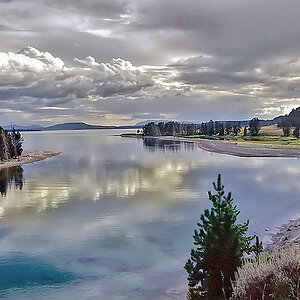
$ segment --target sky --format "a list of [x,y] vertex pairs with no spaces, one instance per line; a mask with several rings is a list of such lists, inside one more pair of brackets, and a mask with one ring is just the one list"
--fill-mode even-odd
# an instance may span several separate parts
[[0,0],[0,125],[13,123],[23,125],[35,124],[48,125],[64,122],[80,121],[92,124],[113,125],[134,124],[144,120],[206,121],[210,119],[219,120],[242,120],[257,117],[265,119],[288,113],[293,108],[300,106],[300,1],[296,0],[209,0],[126,0]]

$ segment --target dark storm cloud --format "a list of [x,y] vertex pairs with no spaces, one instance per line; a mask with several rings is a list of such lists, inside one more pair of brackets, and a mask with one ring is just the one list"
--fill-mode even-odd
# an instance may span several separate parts
[[138,30],[138,28],[153,30],[165,30],[165,37],[168,42],[172,43],[176,42],[177,47],[192,49],[202,53],[215,54],[219,56],[229,56],[236,55],[240,58],[255,57],[268,54],[272,56],[276,53],[285,52],[294,52],[300,43],[299,38],[300,34],[298,29],[300,24],[298,14],[300,7],[300,2],[293,0],[288,0],[283,3],[281,0],[267,1],[248,0],[242,1],[237,0],[223,1],[205,1],[191,0],[187,2],[170,0],[164,0],[160,1],[140,1],[137,5],[136,22],[131,24]]
[[[61,0],[28,0],[0,1],[0,37],[1,41],[0,58],[0,108],[5,111],[8,119],[24,111],[27,119],[54,121],[56,116],[68,119],[120,123],[126,120],[138,121],[144,118],[193,120],[214,118],[225,119],[248,118],[253,116],[270,117],[283,113],[300,104],[300,65],[299,60],[300,38],[300,2],[295,0],[274,0],[270,1],[252,0],[207,1],[199,0],[180,1],[176,0],[131,0],[85,0],[81,1]],[[34,56],[29,51],[22,56],[15,54],[27,44],[44,51],[33,50]],[[73,106],[74,113],[69,112]]]

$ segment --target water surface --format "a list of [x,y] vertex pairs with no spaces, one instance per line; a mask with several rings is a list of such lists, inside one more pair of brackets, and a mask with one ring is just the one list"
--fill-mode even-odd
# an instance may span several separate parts
[[186,289],[186,276],[183,266],[193,245],[192,234],[201,212],[210,205],[206,193],[212,188],[211,182],[221,173],[226,189],[232,191],[234,200],[241,212],[240,221],[250,220],[249,234],[256,233],[266,239],[265,228],[272,229],[300,214],[299,194],[300,164],[299,159],[267,158],[241,158],[205,152],[191,144],[183,143],[165,143],[118,137],[119,130],[96,130],[90,131],[24,132],[25,149],[62,151],[61,155],[36,163],[0,172],[0,299],[123,299],[183,299]]

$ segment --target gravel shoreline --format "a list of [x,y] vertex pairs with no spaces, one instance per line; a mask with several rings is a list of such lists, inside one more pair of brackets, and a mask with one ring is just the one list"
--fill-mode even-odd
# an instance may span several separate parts
[[266,245],[265,250],[268,252],[273,252],[273,251],[291,244],[300,244],[300,218],[293,220],[291,220],[287,223],[283,225],[274,233],[270,235],[271,241],[270,243]]
[[32,163],[40,161],[48,158],[51,157],[59,155],[62,152],[48,151],[31,151],[25,150],[19,158],[15,159],[11,159],[0,164],[0,170],[6,168],[14,167],[23,165],[24,164]]

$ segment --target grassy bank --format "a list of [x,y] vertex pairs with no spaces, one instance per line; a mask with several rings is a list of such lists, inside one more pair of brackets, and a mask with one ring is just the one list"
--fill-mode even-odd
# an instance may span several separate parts
[[262,127],[258,136],[254,136],[246,135],[246,136],[241,133],[235,136],[234,135],[218,136],[209,136],[199,135],[185,136],[188,138],[198,140],[198,139],[221,140],[232,142],[236,142],[238,144],[247,144],[245,143],[256,144],[268,145],[289,146],[293,147],[296,146],[300,146],[300,139],[292,136],[287,137],[282,135],[282,130],[275,125],[265,126]]
[[259,135],[254,137],[248,136],[244,136],[238,137],[236,138],[237,142],[249,142],[259,144],[268,144],[277,145],[296,146],[300,146],[300,139],[294,138],[294,137],[274,136]]

